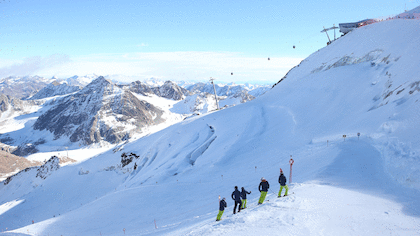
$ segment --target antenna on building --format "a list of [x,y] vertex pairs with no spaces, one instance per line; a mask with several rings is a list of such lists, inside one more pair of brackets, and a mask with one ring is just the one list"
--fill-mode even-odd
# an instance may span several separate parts
[[214,82],[214,78],[210,77],[210,82],[212,83],[214,90],[215,97],[217,108],[217,110],[219,110],[219,106],[218,102],[217,95],[214,83],[213,80]]
[[321,31],[321,33],[325,32],[327,36],[329,42],[326,44],[329,45],[332,41],[330,39],[328,34],[327,31],[334,29],[334,40],[336,40],[336,36],[335,29],[339,28],[340,27],[336,27],[334,23],[333,25],[334,26],[326,29],[327,28],[323,27],[325,29]]

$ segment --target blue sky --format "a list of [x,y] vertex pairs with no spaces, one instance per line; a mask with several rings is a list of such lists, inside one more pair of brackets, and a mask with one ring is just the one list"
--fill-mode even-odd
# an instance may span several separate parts
[[319,32],[325,27],[330,27],[334,24],[357,21],[367,18],[374,18],[395,15],[419,6],[420,0],[407,0],[397,1],[385,0],[321,1],[283,1],[277,0],[243,1],[184,1],[180,0],[174,1],[96,1],[0,0],[0,77],[34,75],[66,77],[74,75],[97,74],[122,74],[144,78],[152,77],[179,80],[202,80],[212,77],[225,81],[264,81],[269,83],[278,81],[288,70],[310,54],[325,46],[327,41],[326,35]]

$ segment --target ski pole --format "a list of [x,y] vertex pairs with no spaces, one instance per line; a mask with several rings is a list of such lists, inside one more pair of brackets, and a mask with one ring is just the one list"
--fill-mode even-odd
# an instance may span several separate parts
[[277,194],[275,192],[270,189],[270,190],[273,194]]

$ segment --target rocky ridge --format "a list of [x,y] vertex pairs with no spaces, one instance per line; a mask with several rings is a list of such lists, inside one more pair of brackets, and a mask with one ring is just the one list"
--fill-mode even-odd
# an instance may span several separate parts
[[24,99],[30,97],[36,93],[48,84],[52,82],[55,79],[48,79],[43,77],[37,76],[28,76],[22,77],[10,76],[0,80],[0,93],[5,95],[14,96],[20,99]]
[[56,81],[54,81],[43,88],[33,96],[27,99],[33,100],[46,98],[51,97],[58,95],[64,95],[68,94],[73,93],[82,89],[82,87],[80,86],[70,86],[66,83],[60,83]]
[[151,104],[139,100],[129,91],[122,90],[117,86],[103,77],[99,77],[77,93],[65,97],[52,108],[39,117],[36,121],[33,127],[36,130],[47,130],[54,134],[56,140],[63,135],[69,136],[70,142],[80,142],[87,145],[100,142],[103,140],[112,143],[117,143],[128,138],[133,130],[149,125],[160,123],[162,112]]

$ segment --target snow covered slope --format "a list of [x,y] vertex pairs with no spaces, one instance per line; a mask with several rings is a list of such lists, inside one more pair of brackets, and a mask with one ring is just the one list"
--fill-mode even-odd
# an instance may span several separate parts
[[[133,142],[124,144],[79,164],[69,165],[56,170],[43,180],[36,179],[35,173],[29,172],[20,175],[19,179],[0,186],[0,228],[6,231],[3,235],[277,235],[420,235],[420,138],[419,133],[420,65],[420,20],[392,20],[369,25],[355,30],[308,57],[268,92],[255,100],[227,109],[191,118]],[[253,192],[248,197],[248,208],[233,216],[230,195],[235,185]],[[289,197],[277,198],[279,167],[289,176],[289,161],[291,154],[295,161]],[[255,205],[259,195],[257,188],[261,177],[265,177],[270,183],[270,190],[265,203],[261,206]],[[228,206],[220,222],[215,222],[219,196],[228,198]]]
[[[1,94],[0,97],[0,133],[4,133],[16,130],[25,126],[26,121],[32,119],[29,114],[33,113],[39,110],[44,101],[29,101],[21,100],[15,97],[7,95]],[[4,142],[4,139],[0,139],[1,142]]]
[[76,92],[82,89],[78,86],[70,86],[66,83],[62,82],[62,83],[55,81],[43,88],[33,96],[27,99],[31,100],[47,98],[59,95],[65,95]]
[[48,79],[43,77],[35,76],[27,76],[21,77],[11,76],[4,78],[0,79],[0,90],[1,94],[12,96],[16,97],[20,99],[32,96],[33,95],[48,84],[54,81],[54,78]]
[[407,11],[396,16],[395,18],[412,19],[420,19],[420,6],[417,7],[409,11]]

